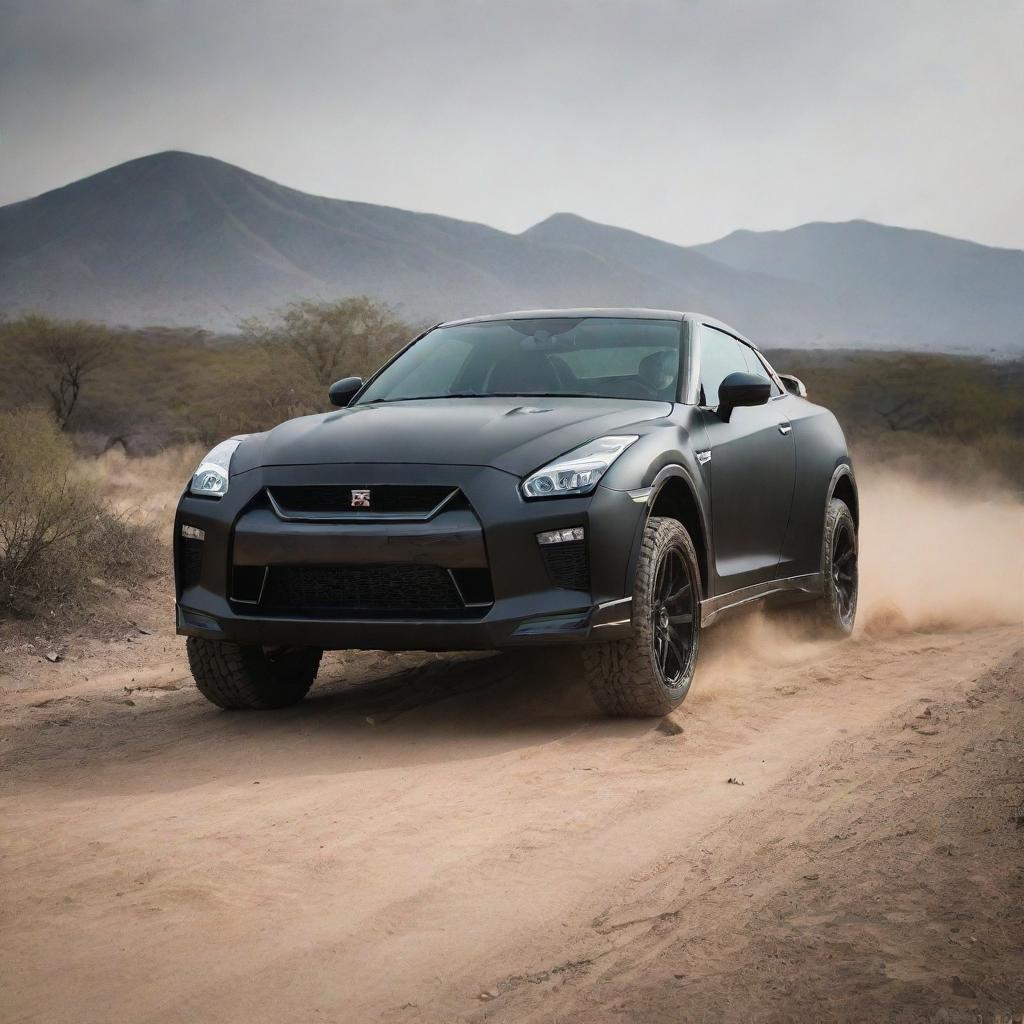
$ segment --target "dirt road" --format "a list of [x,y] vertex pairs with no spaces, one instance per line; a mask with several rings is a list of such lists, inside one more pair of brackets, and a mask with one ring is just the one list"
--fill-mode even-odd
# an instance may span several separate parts
[[880,489],[889,516],[865,523],[863,625],[856,639],[840,644],[798,643],[757,615],[709,631],[694,689],[684,707],[663,723],[608,721],[598,717],[567,664],[536,657],[328,656],[311,699],[293,710],[264,714],[220,713],[201,700],[187,676],[180,640],[168,634],[165,586],[125,605],[143,628],[114,643],[80,639],[53,665],[34,651],[8,650],[0,669],[0,818],[2,833],[0,1020],[7,1022],[348,1022],[886,1020],[1001,1021],[1024,1014],[1024,831],[1010,816],[1024,797],[1024,690],[1019,507],[948,508],[928,493],[912,507]]
[[266,715],[216,713],[193,692],[171,638],[140,635],[117,672],[86,679],[88,660],[58,686],[5,694],[2,817],[4,824],[3,1020],[12,1021],[322,1021],[830,1019],[929,1018],[940,1010],[1023,1012],[1024,834],[1008,821],[1011,803],[1024,797],[1021,635],[1015,626],[955,634],[914,633],[835,645],[765,647],[758,619],[712,632],[698,688],[672,723],[608,722],[596,717],[576,686],[535,659],[405,659],[405,669],[374,655],[329,660],[314,697],[296,710]]

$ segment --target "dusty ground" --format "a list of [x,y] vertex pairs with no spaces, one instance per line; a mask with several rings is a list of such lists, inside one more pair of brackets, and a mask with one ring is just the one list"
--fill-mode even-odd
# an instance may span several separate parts
[[[23,640],[1,653],[0,813],[3,861],[0,1020],[43,1022],[288,1022],[901,1020],[994,1021],[1024,1016],[1024,828],[1010,818],[1024,797],[1024,638],[1020,623],[1020,508],[981,506],[965,510],[973,530],[949,542],[959,512],[924,497],[932,512],[865,521],[864,628],[844,644],[799,643],[757,615],[711,630],[693,694],[666,723],[599,719],[566,663],[531,657],[330,656],[310,700],[294,710],[263,714],[218,713],[192,689],[162,593],[125,597],[125,627],[112,642],[75,637],[54,665]],[[921,555],[944,542],[945,558],[933,572]]]

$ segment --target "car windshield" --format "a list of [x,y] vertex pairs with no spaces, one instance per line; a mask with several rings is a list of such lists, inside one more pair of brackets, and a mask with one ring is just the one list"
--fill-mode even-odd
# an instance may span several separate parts
[[681,326],[679,321],[598,317],[493,320],[438,328],[428,333],[379,374],[360,398],[358,404],[430,398],[501,396],[575,396],[660,401],[675,401],[679,374]]

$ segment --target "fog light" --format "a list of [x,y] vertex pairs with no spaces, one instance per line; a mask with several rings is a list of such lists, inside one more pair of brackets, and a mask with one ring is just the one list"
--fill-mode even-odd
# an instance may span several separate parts
[[201,541],[205,540],[205,532],[201,529],[184,523],[181,527],[181,537]]
[[577,541],[582,541],[585,535],[583,527],[572,527],[563,529],[543,532],[536,535],[538,543],[542,545],[546,545]]

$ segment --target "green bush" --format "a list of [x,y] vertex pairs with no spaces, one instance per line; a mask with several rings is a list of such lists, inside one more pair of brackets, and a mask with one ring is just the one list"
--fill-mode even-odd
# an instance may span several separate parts
[[44,410],[30,408],[0,413],[0,610],[27,613],[51,611],[82,598],[94,580],[130,584],[154,572],[161,551],[151,528],[115,511],[105,499],[99,483],[75,472],[71,444]]

